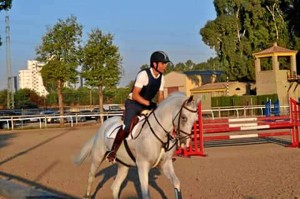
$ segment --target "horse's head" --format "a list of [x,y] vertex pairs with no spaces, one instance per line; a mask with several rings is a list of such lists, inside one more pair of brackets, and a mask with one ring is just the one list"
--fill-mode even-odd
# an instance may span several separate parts
[[[151,124],[158,124],[158,128],[156,128],[148,122],[150,127],[151,132],[153,133],[158,140],[162,143],[165,148],[169,147],[168,145],[170,140],[165,141],[164,138],[171,138],[170,133],[175,129],[175,136],[177,141],[179,141],[178,144],[186,144],[192,134],[192,128],[195,122],[198,118],[198,102],[201,100],[199,99],[194,100],[193,96],[188,98],[184,93],[179,92],[175,92],[170,95],[163,101],[159,104],[156,110],[151,112],[153,116],[155,122]],[[160,136],[158,133],[160,129],[168,136]]]
[[181,145],[188,145],[190,138],[192,134],[192,128],[195,122],[198,118],[198,104],[200,100],[201,99],[194,100],[192,95],[182,103],[181,107],[176,115],[173,120],[173,124],[175,128],[176,133],[176,137],[179,142],[178,144]]

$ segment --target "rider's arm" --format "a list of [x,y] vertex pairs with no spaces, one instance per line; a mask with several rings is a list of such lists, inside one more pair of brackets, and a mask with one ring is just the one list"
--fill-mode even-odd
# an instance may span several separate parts
[[139,94],[142,88],[136,87],[136,85],[133,89],[132,95],[132,99],[136,101],[141,104],[146,105],[144,106],[149,106],[150,104],[150,102],[149,101],[145,99]]
[[158,98],[157,99],[158,103],[164,100],[164,85],[165,83],[164,76],[162,76],[161,83],[158,94]]
[[135,83],[132,93],[132,99],[143,105],[148,106],[150,105],[150,102],[142,97],[140,94],[141,91],[143,87],[144,86],[148,84],[148,76],[146,72],[147,71],[140,71],[142,72],[138,73]]
[[163,101],[164,97],[164,92],[163,91],[159,91],[158,94],[158,99],[157,97],[158,103],[162,101]]

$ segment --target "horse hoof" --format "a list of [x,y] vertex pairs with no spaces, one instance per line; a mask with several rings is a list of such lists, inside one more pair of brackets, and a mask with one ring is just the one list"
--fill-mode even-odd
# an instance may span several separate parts
[[182,196],[181,191],[176,188],[175,189],[175,199],[182,199]]
[[83,199],[92,199],[92,196],[86,195],[85,196],[84,194]]

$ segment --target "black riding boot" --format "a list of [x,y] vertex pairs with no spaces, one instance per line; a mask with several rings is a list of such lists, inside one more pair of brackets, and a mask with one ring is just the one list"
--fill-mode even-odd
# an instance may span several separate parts
[[115,139],[110,152],[108,153],[107,158],[109,162],[113,162],[115,160],[116,154],[122,142],[127,136],[126,137],[126,132],[124,131],[122,127],[121,127],[118,132]]

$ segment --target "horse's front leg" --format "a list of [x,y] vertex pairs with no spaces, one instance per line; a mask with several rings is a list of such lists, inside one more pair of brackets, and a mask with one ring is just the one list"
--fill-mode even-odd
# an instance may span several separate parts
[[150,168],[149,163],[145,161],[146,162],[141,162],[137,163],[138,171],[139,178],[141,186],[142,196],[143,199],[148,199],[150,198],[148,189],[148,185],[149,177],[148,178]]
[[120,188],[122,183],[125,179],[128,173],[129,167],[125,166],[121,164],[118,164],[118,169],[116,177],[111,187],[113,194],[113,198],[115,199],[119,198],[118,195],[119,197]]
[[161,169],[165,176],[170,180],[174,187],[175,195],[175,199],[182,199],[182,196],[180,188],[180,182],[178,178],[175,173],[173,164],[172,159],[168,159],[165,163],[160,166]]

